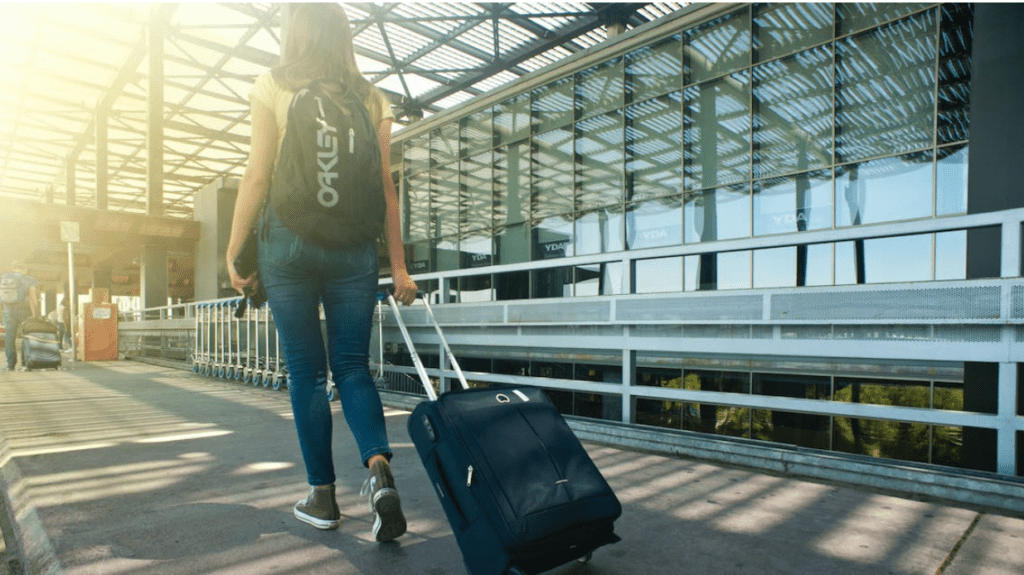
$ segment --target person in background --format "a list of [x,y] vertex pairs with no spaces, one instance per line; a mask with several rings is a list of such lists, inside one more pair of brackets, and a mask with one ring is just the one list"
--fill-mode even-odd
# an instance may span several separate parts
[[[378,257],[376,239],[349,248],[331,249],[305,241],[281,222],[270,205],[263,211],[258,249],[258,274],[263,283],[279,334],[289,374],[288,390],[309,486],[308,496],[294,506],[294,517],[319,529],[337,529],[341,517],[335,497],[335,474],[332,451],[332,416],[326,393],[328,363],[343,406],[344,416],[358,446],[362,464],[371,471],[362,489],[375,516],[372,533],[376,541],[391,541],[406,532],[406,523],[389,463],[392,457],[380,397],[368,368],[369,342],[378,281]],[[269,196],[275,162],[287,127],[288,109],[295,93],[316,80],[328,80],[357,95],[366,106],[375,125],[382,159],[382,172],[351,174],[342,177],[383,178],[386,208],[384,234],[391,263],[395,298],[408,306],[416,296],[417,286],[406,271],[397,198],[389,168],[392,111],[383,94],[362,76],[355,61],[349,20],[339,4],[291,4],[282,64],[257,79],[250,95],[252,120],[250,155],[239,187],[226,259],[233,287],[243,294],[256,277],[241,278],[233,265]],[[320,305],[326,319],[327,343],[322,339]]]
[[27,266],[22,262],[16,262],[12,266],[12,270],[0,276],[0,299],[3,303],[3,319],[6,336],[5,341],[5,349],[8,371],[14,371],[17,363],[17,348],[16,337],[19,325],[28,317],[34,317],[39,315],[38,282],[32,277],[28,275]]

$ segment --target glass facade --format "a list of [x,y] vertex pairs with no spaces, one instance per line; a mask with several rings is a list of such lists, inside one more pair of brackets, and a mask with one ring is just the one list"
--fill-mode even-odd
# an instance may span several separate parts
[[[713,246],[719,241],[782,235],[792,237],[793,248],[703,254],[686,258],[664,281],[641,277],[647,262],[617,271],[636,292],[741,289],[963,279],[967,254],[963,234],[926,234],[886,240],[809,245],[801,242],[800,233],[966,214],[969,141],[971,6],[958,4],[814,4],[746,4],[723,16],[654,41],[445,124],[403,142],[403,181],[409,265],[416,272],[435,272],[625,252],[639,260],[644,250],[691,244]],[[526,287],[515,292],[525,298],[609,294],[605,289],[578,288],[580,269],[530,271]],[[875,255],[889,249],[929,260],[912,269],[898,269]]]
[[[967,215],[970,142],[972,4],[775,3],[736,5],[729,13],[630,47],[599,62],[581,62],[564,77],[500,96],[502,101],[401,141],[407,251],[412,272],[454,272],[452,303],[713,291],[740,292],[718,297],[742,299],[749,290],[786,290],[785,295],[822,294],[822,287],[977,279],[969,263],[969,236],[979,230],[941,219]],[[580,363],[589,352],[566,351],[563,361],[476,358],[483,372],[531,377],[566,414],[666,428],[765,441],[877,458],[994,471],[995,430],[933,423],[923,413],[969,416],[996,413],[975,398],[991,396],[991,381],[979,386],[977,371],[954,363],[931,373],[887,365],[860,373],[827,362],[792,370],[788,358],[761,356],[756,367],[714,367],[719,359],[666,356],[638,361],[633,379],[636,387],[678,390],[673,399],[660,399],[666,391],[622,393],[623,363],[619,357]],[[961,326],[975,342],[999,341],[998,326],[884,325],[768,322],[766,313],[751,323],[694,325],[683,321],[626,327],[627,337],[722,339],[905,341],[949,341]],[[723,345],[721,354],[745,357],[745,350]],[[1018,370],[1018,390],[1024,390],[1024,371]]]

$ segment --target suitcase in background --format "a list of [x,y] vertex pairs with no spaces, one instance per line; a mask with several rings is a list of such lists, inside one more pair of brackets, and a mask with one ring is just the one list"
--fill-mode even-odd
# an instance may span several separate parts
[[28,318],[19,325],[18,336],[21,340],[22,365],[27,369],[52,368],[59,368],[61,364],[59,333],[58,328],[49,321],[39,318]]
[[470,575],[536,574],[575,560],[585,561],[596,548],[620,540],[614,533],[614,522],[621,514],[621,504],[571,429],[541,390],[528,387],[504,389],[470,389],[427,303],[426,308],[464,389],[443,394],[437,398],[410,339],[393,298],[388,298],[430,400],[417,406],[408,419],[409,432],[453,531]]

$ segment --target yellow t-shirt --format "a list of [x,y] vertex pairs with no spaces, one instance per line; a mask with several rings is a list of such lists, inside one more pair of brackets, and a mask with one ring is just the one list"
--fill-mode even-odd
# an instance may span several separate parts
[[[250,103],[254,105],[258,102],[274,111],[278,134],[277,149],[280,150],[286,130],[288,110],[290,104],[294,96],[294,92],[279,85],[273,78],[271,73],[267,72],[259,76],[255,82],[249,96]],[[391,119],[395,117],[390,104],[381,93],[377,92],[380,96],[383,113],[382,119]]]

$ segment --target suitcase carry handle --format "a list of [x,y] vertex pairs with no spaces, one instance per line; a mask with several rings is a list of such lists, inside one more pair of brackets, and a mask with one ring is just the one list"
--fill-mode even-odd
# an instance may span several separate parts
[[[393,311],[400,331],[406,343],[415,366],[428,397],[432,401],[436,401],[437,397],[426,371],[412,341],[401,315],[398,305],[391,293],[387,291],[386,296],[389,305]],[[428,300],[429,296],[421,292],[417,294],[422,300],[428,315],[463,388],[469,389],[468,383],[455,356],[450,347],[433,312]],[[379,299],[385,294],[378,294]]]

